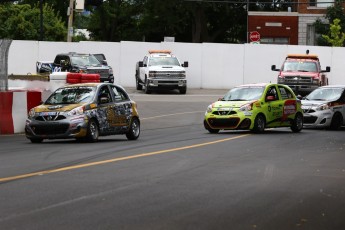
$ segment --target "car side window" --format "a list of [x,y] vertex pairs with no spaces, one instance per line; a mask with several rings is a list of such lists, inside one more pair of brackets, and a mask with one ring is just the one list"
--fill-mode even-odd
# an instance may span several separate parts
[[268,90],[266,94],[266,98],[269,96],[274,97],[272,100],[272,101],[277,100],[279,99],[276,88],[275,86],[271,86]]
[[99,92],[98,97],[98,102],[101,104],[108,103],[113,101],[108,86],[102,86],[102,87]]
[[119,101],[128,100],[129,98],[127,94],[120,88],[113,85],[112,84],[111,88],[114,93],[115,97],[115,101]]
[[287,89],[285,87],[279,86],[278,86],[280,93],[281,96],[283,100],[289,99],[294,97],[293,96],[291,92]]

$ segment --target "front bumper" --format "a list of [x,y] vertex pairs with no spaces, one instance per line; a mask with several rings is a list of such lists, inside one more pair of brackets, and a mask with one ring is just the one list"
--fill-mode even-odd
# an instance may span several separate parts
[[212,129],[229,130],[237,130],[235,129],[242,130],[247,130],[251,129],[253,125],[252,116],[236,116],[232,115],[226,116],[210,114],[206,114],[204,120],[208,126],[208,127]]
[[311,92],[315,89],[319,87],[318,85],[299,85],[288,83],[281,83],[287,85],[296,93],[302,93],[307,94]]
[[330,126],[333,115],[333,112],[330,110],[326,110],[322,111],[318,111],[310,113],[306,112],[304,112],[304,118],[303,123],[304,127],[315,128],[325,128]]
[[26,119],[25,132],[26,136],[29,140],[30,138],[51,139],[57,139],[74,138],[85,137],[87,133],[88,120],[85,116],[75,117],[67,118],[63,120],[55,121],[40,121],[33,119]]
[[185,79],[161,79],[149,78],[148,81],[148,83],[150,87],[169,88],[182,88],[187,86],[187,80]]

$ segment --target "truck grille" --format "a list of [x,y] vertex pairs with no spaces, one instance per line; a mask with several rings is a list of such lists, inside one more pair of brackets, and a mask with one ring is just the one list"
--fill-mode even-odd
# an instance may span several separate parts
[[87,73],[92,74],[99,74],[101,79],[102,77],[103,79],[105,78],[107,79],[109,75],[109,71],[105,69],[106,70],[98,69],[89,69],[88,68]]
[[155,78],[164,78],[164,79],[168,78],[172,78],[176,79],[185,78],[185,73],[183,72],[175,72],[167,71],[164,71],[160,72],[156,72],[154,75]]
[[304,76],[285,76],[284,79],[285,83],[289,83],[304,84],[311,84],[313,79],[312,77]]

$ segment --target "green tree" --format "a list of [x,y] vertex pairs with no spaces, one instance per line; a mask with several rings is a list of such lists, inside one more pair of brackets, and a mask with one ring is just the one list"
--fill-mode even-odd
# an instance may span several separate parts
[[340,31],[342,31],[342,29],[340,25],[339,26],[340,20],[341,19],[337,19],[337,18],[333,20],[333,24],[330,24],[330,35],[322,35],[323,38],[330,44],[335,47],[341,47],[344,45],[345,37],[345,33]]
[[[339,25],[340,25],[342,33],[343,32],[345,32],[345,16],[344,11],[342,5],[342,1],[340,0],[336,0],[333,6],[327,8],[327,9],[325,17],[329,22],[333,22],[335,18],[336,19],[340,19]],[[328,24],[319,19],[314,23],[315,28],[315,32],[320,35],[322,36],[317,36],[317,44],[321,46],[328,46],[331,44],[321,35],[324,35],[331,34],[330,28],[330,24]]]
[[[5,38],[17,40],[39,40],[40,34],[40,10],[38,4],[32,7],[27,4],[13,4],[8,3],[0,5],[0,38]],[[61,41],[65,40],[66,34],[66,29],[63,22],[61,20],[55,13],[51,6],[44,4],[43,9],[43,16],[44,40],[49,41]]]

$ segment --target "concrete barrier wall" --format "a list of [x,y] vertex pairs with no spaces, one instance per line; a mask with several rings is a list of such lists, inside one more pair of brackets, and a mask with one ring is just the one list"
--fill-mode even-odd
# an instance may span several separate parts
[[104,53],[107,58],[109,65],[113,66],[115,77],[115,83],[123,85],[125,87],[135,87],[135,81],[134,77],[136,62],[142,60],[149,49],[170,49],[182,61],[189,61],[189,66],[187,72],[188,87],[193,88],[215,88],[226,89],[243,83],[266,82],[276,82],[277,72],[270,71],[272,63],[279,67],[288,53],[304,53],[308,48],[311,54],[315,54],[319,55],[323,70],[327,66],[331,66],[331,73],[328,73],[330,84],[345,84],[344,76],[345,70],[345,48],[341,47],[298,46],[280,45],[246,44],[226,44],[204,43],[200,44],[190,43],[176,43],[165,42],[159,43],[137,42],[82,42],[76,43],[58,42],[16,41],[13,41],[9,51],[9,61],[8,74],[24,74],[36,72],[36,61],[53,61],[57,53],[66,52]]

